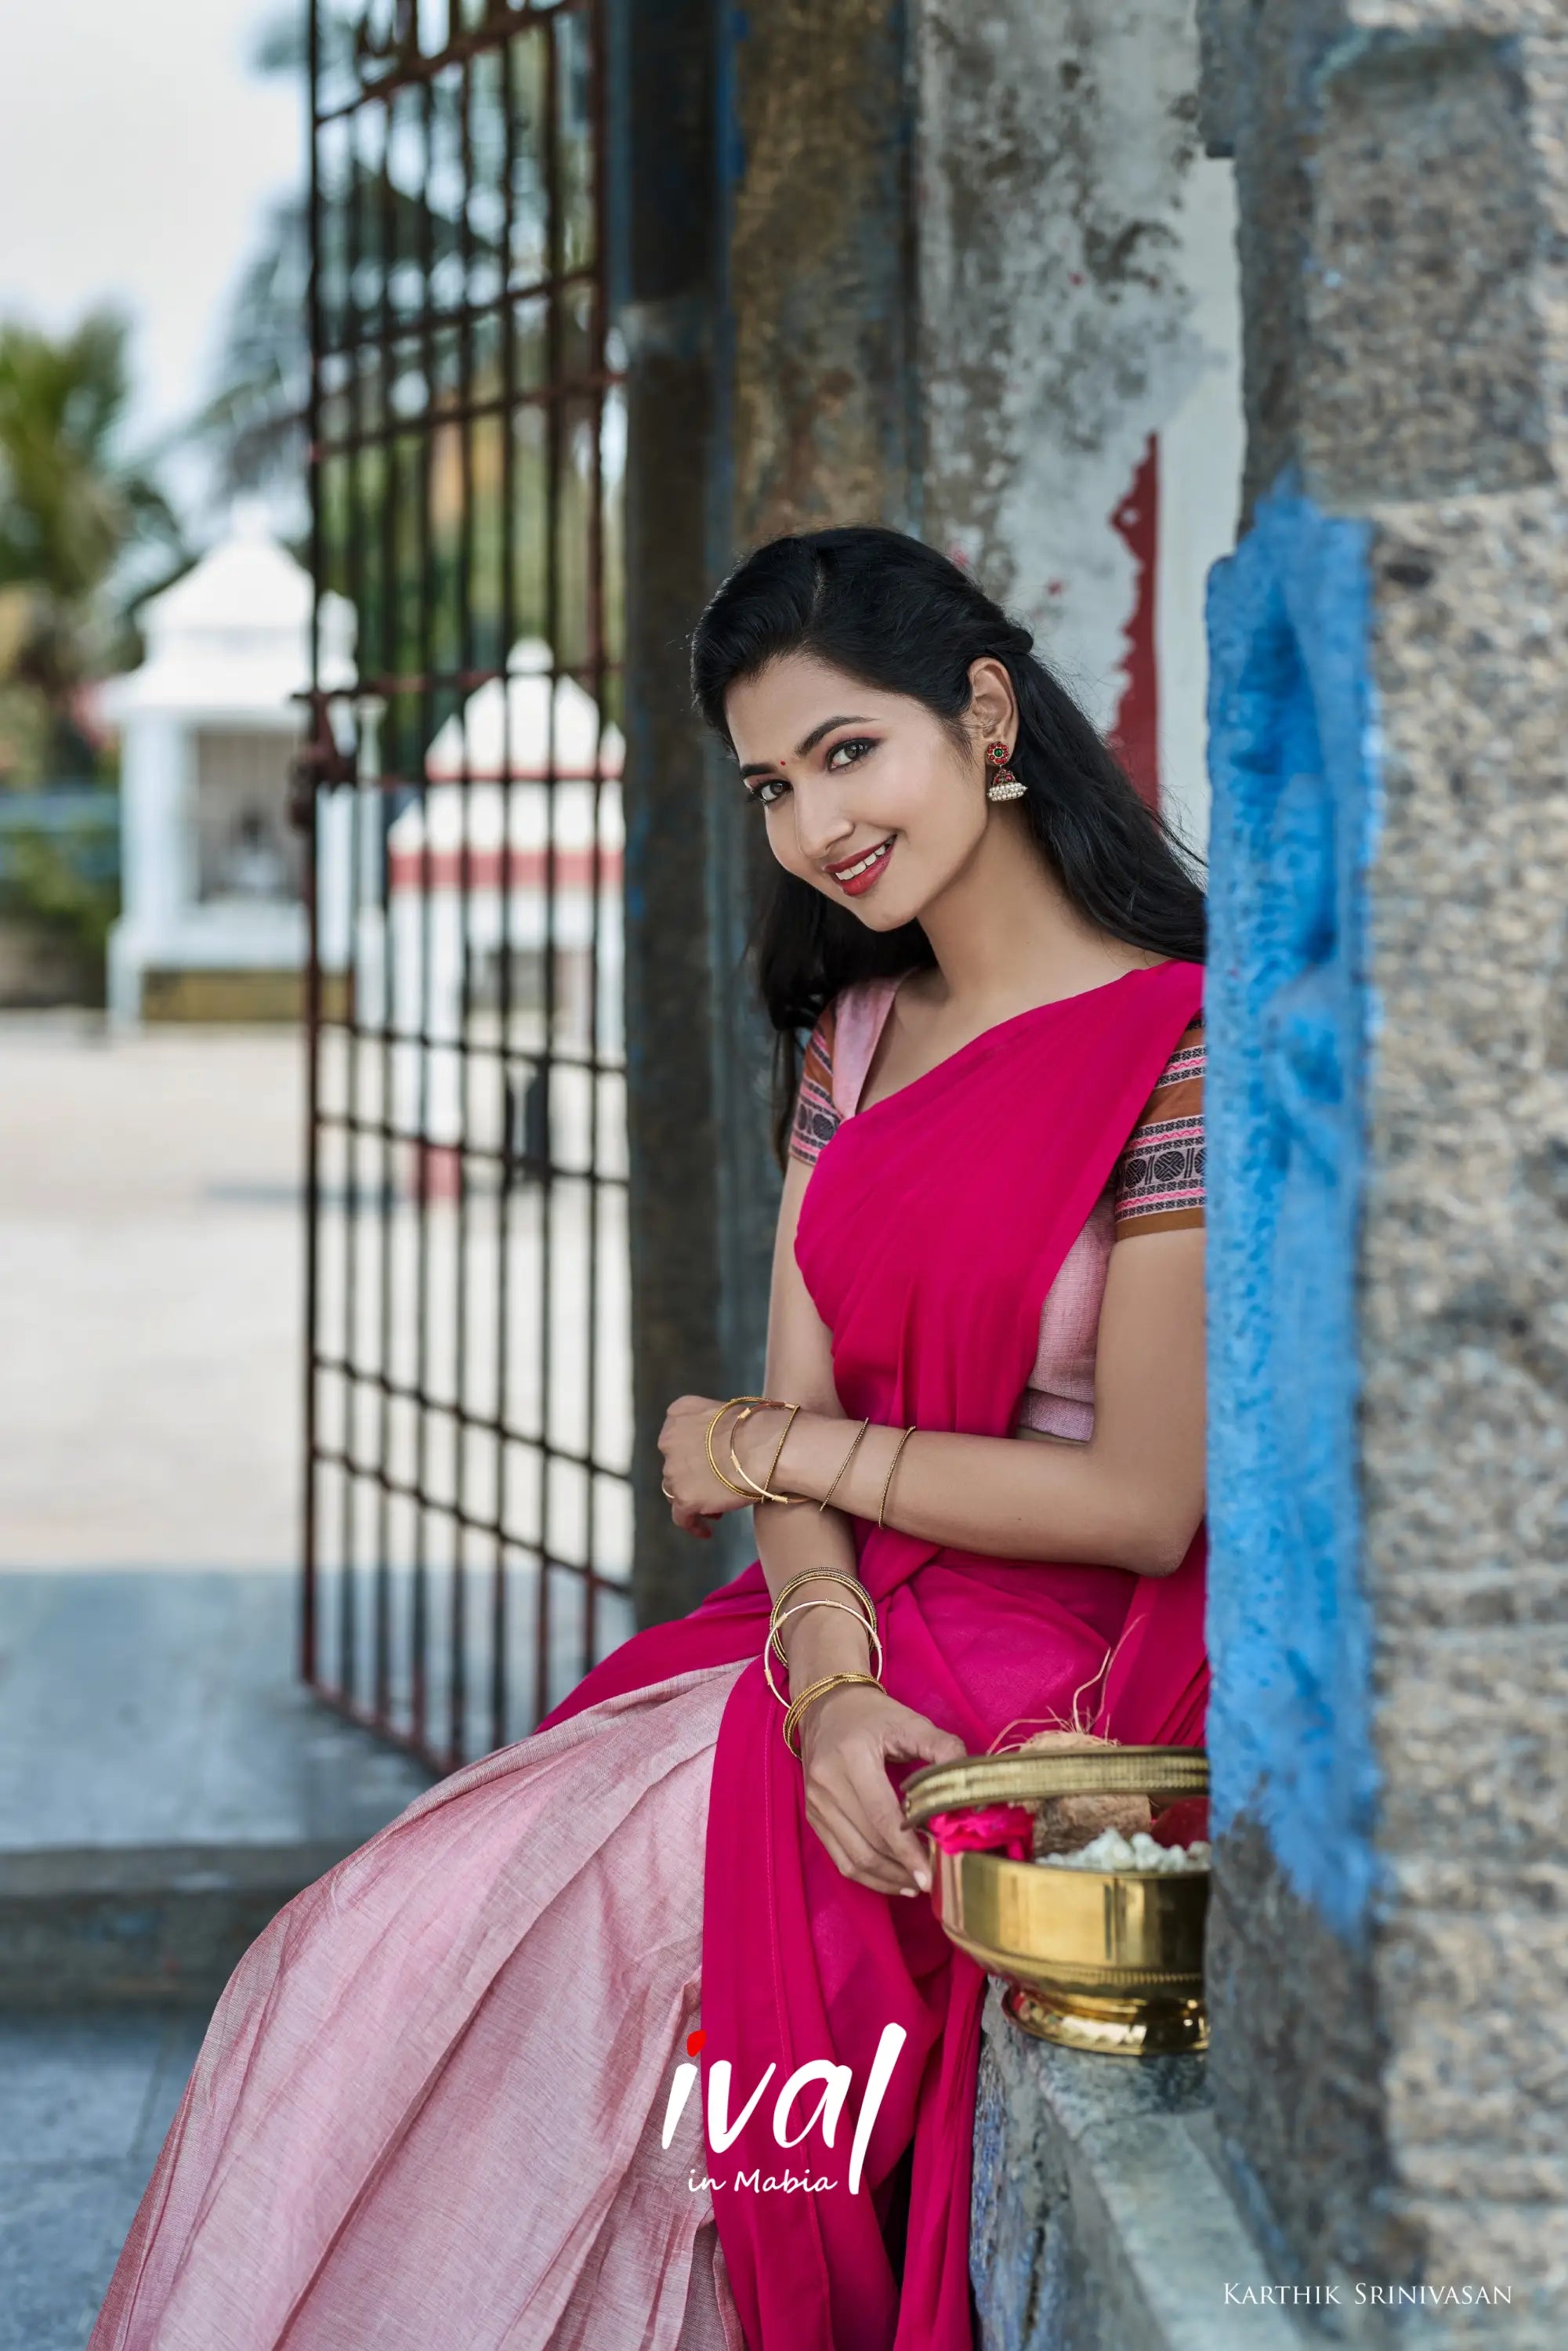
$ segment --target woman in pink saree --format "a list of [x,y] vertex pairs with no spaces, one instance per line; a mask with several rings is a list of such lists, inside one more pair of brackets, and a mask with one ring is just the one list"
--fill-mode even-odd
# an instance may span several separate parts
[[[967,2255],[971,2144],[985,1974],[948,1943],[931,1912],[926,1846],[903,1826],[896,1785],[909,1770],[1055,1723],[1134,1743],[1200,1741],[1205,1707],[1200,1121],[1202,897],[1155,818],[1019,629],[955,565],[898,534],[864,529],[775,542],[742,563],[703,617],[694,648],[698,702],[733,750],[779,869],[757,967],[779,1037],[778,1134],[785,1166],[762,1405],[677,1397],[660,1437],[673,1513],[696,1537],[757,1485],[758,1561],[685,1618],[639,1633],[599,1666],[533,1735],[447,1779],[279,1914],[225,1991],[112,2282],[90,2351],[975,2351]],[[772,1665],[787,1698],[823,1682],[789,1746],[762,1660],[772,1603],[793,1583]],[[873,1602],[880,1661],[846,1585],[848,1575]]]

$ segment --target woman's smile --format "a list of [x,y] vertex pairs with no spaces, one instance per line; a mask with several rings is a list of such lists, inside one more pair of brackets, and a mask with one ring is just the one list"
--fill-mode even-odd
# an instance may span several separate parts
[[889,835],[869,852],[836,866],[829,865],[823,869],[849,894],[862,894],[874,884],[887,864],[895,836]]

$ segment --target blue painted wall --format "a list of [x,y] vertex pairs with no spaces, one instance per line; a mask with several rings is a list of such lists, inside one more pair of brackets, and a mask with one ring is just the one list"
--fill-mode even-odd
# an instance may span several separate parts
[[1367,526],[1320,514],[1287,474],[1256,509],[1251,531],[1209,575],[1211,825],[1208,1127],[1210,1373],[1210,1650],[1216,1675],[1208,1729],[1217,1832],[1245,1813],[1261,1821],[1285,1876],[1347,1940],[1364,1930],[1374,1871],[1371,1832],[1375,1778],[1369,1722],[1371,1627],[1362,1583],[1356,1461],[1355,1251],[1364,1153],[1363,1090],[1373,1007],[1364,946],[1364,875],[1376,815],[1375,711],[1368,663]]

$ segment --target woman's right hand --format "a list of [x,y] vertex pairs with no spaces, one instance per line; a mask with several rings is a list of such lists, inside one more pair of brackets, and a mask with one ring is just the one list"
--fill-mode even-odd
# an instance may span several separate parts
[[875,1687],[849,1683],[825,1693],[809,1706],[800,1726],[807,1817],[842,1874],[877,1892],[904,1895],[930,1891],[931,1877],[927,1849],[920,1835],[904,1823],[900,1801],[887,1775],[888,1763],[910,1761],[942,1762],[960,1760],[967,1751],[961,1740]]

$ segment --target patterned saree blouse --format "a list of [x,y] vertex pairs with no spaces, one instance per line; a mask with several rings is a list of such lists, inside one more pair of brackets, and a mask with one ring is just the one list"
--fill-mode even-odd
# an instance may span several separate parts
[[[1015,1427],[1082,1441],[1092,1434],[1094,1364],[1100,1312],[1111,1247],[1135,1234],[1197,1227],[1205,1221],[1203,1094],[1205,1041],[1200,1021],[1181,1037],[1131,1134],[1108,1183],[1060,1269],[1043,1306],[1037,1359],[1019,1404]],[[854,984],[841,992],[818,1019],[806,1049],[789,1144],[790,1156],[811,1165],[844,1118],[854,1114],[899,980],[889,978]]]

